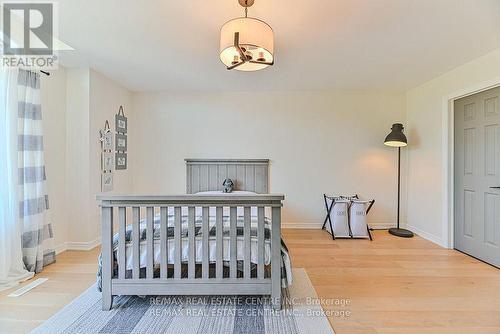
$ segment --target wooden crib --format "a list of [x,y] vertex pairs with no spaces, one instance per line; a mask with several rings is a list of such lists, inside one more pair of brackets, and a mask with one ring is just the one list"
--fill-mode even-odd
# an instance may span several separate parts
[[[187,172],[187,195],[164,196],[108,195],[97,196],[102,212],[102,310],[111,310],[114,295],[270,295],[274,308],[281,308],[281,209],[284,196],[280,194],[266,194],[268,187],[268,160],[198,160],[186,160]],[[265,192],[252,195],[196,195],[197,191],[220,190],[226,176],[234,180],[237,189],[258,192]],[[195,277],[195,237],[195,210],[201,210],[201,240],[202,250],[201,277]],[[244,248],[243,275],[237,275],[237,208],[243,208],[243,242]],[[215,236],[216,244],[215,277],[209,276],[209,210],[215,211]],[[188,231],[187,235],[188,247],[187,276],[181,275],[181,214],[187,212]],[[266,210],[271,212],[271,234],[270,277],[265,275],[264,260],[265,214]],[[223,275],[223,208],[229,211],[229,275]],[[251,274],[251,234],[250,226],[252,209],[257,212],[257,268],[255,278]],[[160,212],[160,277],[154,277],[154,242],[153,237],[155,212]],[[146,277],[140,278],[140,226],[141,212],[146,212]],[[127,224],[127,217],[131,217],[132,231],[131,243],[133,268],[131,277],[126,277],[126,245],[125,236]],[[173,208],[174,232],[174,260],[172,264],[168,262],[167,238],[168,208]],[[113,274],[113,240],[114,226],[118,231],[118,274]],[[173,267],[173,275],[168,276],[168,266]]]

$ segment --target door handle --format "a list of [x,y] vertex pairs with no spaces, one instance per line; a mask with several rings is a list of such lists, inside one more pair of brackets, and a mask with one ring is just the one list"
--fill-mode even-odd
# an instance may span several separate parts
[[494,189],[500,189],[500,186],[492,186],[489,188]]

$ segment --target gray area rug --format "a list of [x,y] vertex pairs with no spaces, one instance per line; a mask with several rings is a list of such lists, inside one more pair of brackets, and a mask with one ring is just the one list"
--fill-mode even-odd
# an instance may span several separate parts
[[286,304],[281,311],[274,311],[265,297],[253,296],[149,296],[145,297],[131,296],[115,297],[113,309],[109,311],[101,311],[101,296],[94,285],[72,302],[37,328],[31,333],[45,333],[49,334],[64,333],[72,334],[79,333],[85,334],[94,333],[112,334],[145,333],[173,333],[177,334],[190,333],[231,333],[282,334],[307,333],[330,334],[334,333],[320,306],[309,302],[317,297],[305,269],[293,269],[294,283],[286,292]]

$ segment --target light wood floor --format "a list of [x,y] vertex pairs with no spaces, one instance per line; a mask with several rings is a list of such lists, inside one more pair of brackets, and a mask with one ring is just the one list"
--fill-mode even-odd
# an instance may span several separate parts
[[[441,248],[421,238],[401,239],[389,235],[384,231],[374,232],[374,242],[363,240],[332,240],[326,232],[318,230],[284,230],[283,234],[291,253],[293,266],[305,268],[320,298],[325,301],[332,300],[348,300],[349,304],[345,307],[324,305],[326,311],[341,310],[350,312],[349,317],[332,315],[329,319],[337,334],[352,333],[379,333],[390,334],[437,333],[441,334],[456,333],[500,333],[500,270],[458,252]],[[39,277],[48,277],[49,281],[36,288],[18,299],[5,297],[11,290],[0,292],[0,333],[25,333],[32,329],[63,307],[94,283],[98,249],[88,252],[67,251],[58,256],[57,263],[47,267]]]
[[[329,319],[337,334],[354,333],[415,334],[500,333],[500,270],[459,252],[442,248],[419,237],[408,239],[398,238],[390,235],[385,231],[374,232],[374,241],[362,240],[332,240],[326,232],[317,230],[287,230],[284,234],[295,267],[305,268],[320,298],[349,299],[351,303],[346,307],[351,313],[350,317],[330,317]],[[325,309],[340,309],[326,306]]]

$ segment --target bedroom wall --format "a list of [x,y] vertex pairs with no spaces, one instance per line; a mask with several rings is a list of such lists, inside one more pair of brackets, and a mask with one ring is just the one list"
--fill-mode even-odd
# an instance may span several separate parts
[[500,48],[486,55],[459,67],[418,87],[406,92],[407,104],[407,116],[409,140],[408,200],[408,208],[407,217],[410,228],[426,238],[446,247],[448,243],[448,235],[446,231],[447,222],[444,215],[449,206],[444,197],[444,175],[446,168],[443,157],[443,134],[445,130],[445,124],[443,120],[443,100],[451,94],[463,91],[474,90],[486,83],[496,82],[500,85]]
[[88,216],[89,204],[85,196],[89,191],[89,167],[88,163],[89,151],[89,103],[90,81],[88,69],[75,68],[77,69],[67,69],[66,129],[67,133],[66,142],[66,175],[67,221],[69,232],[66,243],[72,243],[71,248],[77,243],[90,241],[94,237],[88,223]]
[[[115,130],[114,117],[118,112],[120,105],[123,105],[125,115],[130,118],[132,116],[131,103],[131,92],[117,83],[96,71],[90,69],[90,111],[89,134],[90,141],[89,156],[89,191],[87,195],[89,203],[89,217],[87,222],[91,227],[94,239],[100,240],[101,231],[100,222],[100,211],[96,199],[96,195],[101,192],[101,144],[99,140],[99,130],[104,128],[105,120],[108,120],[113,133]],[[128,166],[127,170],[113,170],[114,190],[109,193],[132,193],[132,174],[131,170],[134,165],[134,157],[133,152],[130,148],[128,151]],[[130,134],[128,138],[130,141]]]
[[69,230],[66,220],[66,186],[65,182],[66,178],[66,83],[66,69],[60,65],[59,70],[51,72],[51,76],[41,75],[41,101],[43,117],[45,156],[45,161],[50,210],[50,218],[52,222],[56,246],[63,245],[68,240]]
[[132,148],[134,153],[133,188],[136,193],[168,194],[185,193],[185,158],[271,158],[270,183],[272,192],[284,193],[286,198],[282,220],[286,226],[303,227],[320,227],[324,217],[323,193],[346,194],[358,193],[365,197],[376,198],[376,203],[370,217],[371,222],[377,224],[394,224],[396,215],[397,165],[397,151],[384,146],[383,141],[390,129],[392,123],[405,121],[405,98],[403,94],[396,95],[372,92],[286,92],[209,93],[135,93],[132,100],[135,113],[131,124]]
[[[130,116],[130,92],[105,76],[88,68],[75,68],[67,69],[61,66],[58,71],[53,71],[49,77],[42,76],[41,95],[44,118],[44,141],[47,175],[47,181],[51,210],[51,219],[53,223],[56,248],[58,252],[67,249],[88,250],[100,244],[100,215],[95,197],[100,191],[100,144],[98,132],[104,125],[104,120],[109,119],[112,130],[114,130],[114,117],[120,105],[124,105],[126,113]],[[132,192],[132,185],[130,167],[134,164],[130,162],[128,171],[114,171],[115,192],[127,193]]]
[[[104,127],[105,120],[109,121],[112,131],[114,131],[114,116],[118,111],[119,106],[123,105],[126,112],[131,113],[129,109],[131,93],[120,85],[101,74],[88,68],[68,70],[68,94],[67,107],[68,118],[67,127],[68,131],[67,188],[68,203],[72,203],[68,207],[70,230],[67,246],[72,249],[91,249],[100,243],[100,213],[96,199],[96,195],[101,192],[101,144],[99,138],[99,130]],[[110,193],[128,193],[132,191],[130,169],[123,171],[114,171],[114,190]]]

